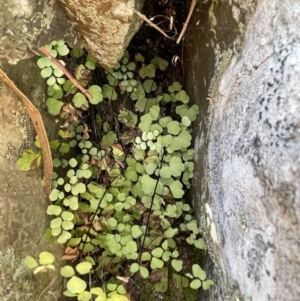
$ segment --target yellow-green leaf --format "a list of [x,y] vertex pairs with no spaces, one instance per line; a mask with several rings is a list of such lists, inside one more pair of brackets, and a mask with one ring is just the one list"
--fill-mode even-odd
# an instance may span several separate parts
[[30,269],[32,269],[38,266],[38,264],[34,258],[30,256],[26,256],[24,262],[26,266]]

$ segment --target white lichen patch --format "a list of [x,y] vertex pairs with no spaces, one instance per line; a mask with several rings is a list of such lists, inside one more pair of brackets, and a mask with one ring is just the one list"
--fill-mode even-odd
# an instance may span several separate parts
[[30,286],[28,282],[31,277],[31,273],[25,265],[20,261],[16,260],[14,250],[10,247],[5,253],[0,252],[0,283],[1,281],[0,290],[1,301],[18,301],[31,300],[35,297],[32,291],[32,287]]
[[206,212],[208,215],[210,219],[212,219],[212,215],[211,208],[207,202],[205,205]]
[[210,235],[212,239],[216,244],[217,242],[217,235],[216,228],[214,223],[211,223],[210,228]]
[[209,230],[209,232],[210,236],[214,243],[217,243],[217,234],[215,225],[212,221],[212,212],[211,208],[207,202],[205,205],[206,215],[207,213],[206,221],[206,225]]
[[15,159],[15,150],[16,150],[14,146],[10,143],[8,143],[7,146],[7,153],[5,155],[6,158],[11,165],[15,165],[14,164],[16,160]]

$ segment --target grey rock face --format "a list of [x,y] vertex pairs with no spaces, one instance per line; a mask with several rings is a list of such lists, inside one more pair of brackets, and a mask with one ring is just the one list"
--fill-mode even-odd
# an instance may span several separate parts
[[104,0],[58,0],[69,21],[80,34],[88,51],[95,57],[102,67],[109,69],[113,67],[119,60],[122,56],[134,34],[138,31],[143,21],[134,13],[133,9],[139,10],[143,4],[144,0],[122,0],[118,1]]
[[39,47],[49,43],[53,40],[63,39],[70,44],[70,46],[80,45],[81,43],[75,32],[68,23],[65,16],[58,6],[55,1],[15,0],[0,0],[0,48],[0,59],[6,60],[11,64],[15,64],[19,61],[34,56]]
[[[218,284],[225,293],[209,300],[280,300],[295,301],[300,299],[300,230],[300,158],[299,154],[300,144],[300,6],[297,0],[262,0],[257,3],[256,9],[247,26],[242,51],[234,55],[219,81],[212,90],[212,103],[210,109],[213,113],[211,126],[208,133],[209,144],[206,163],[209,169],[207,174],[209,192],[206,197],[205,212],[202,218],[208,227],[207,238],[213,260],[221,271],[221,275]],[[233,1],[234,14],[238,19],[240,1]],[[196,145],[202,145],[203,136],[197,136]],[[229,293],[230,289],[239,291],[238,296]]]

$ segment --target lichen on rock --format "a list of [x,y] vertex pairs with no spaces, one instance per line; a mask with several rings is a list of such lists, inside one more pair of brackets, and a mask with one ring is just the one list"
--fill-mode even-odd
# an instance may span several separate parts
[[1,34],[0,43],[0,58],[5,59],[11,64],[15,65],[19,61],[34,56],[39,46],[43,45],[54,39],[64,39],[72,46],[82,44],[75,32],[68,23],[63,13],[58,6],[55,1],[15,0],[0,0],[0,4],[1,8],[0,13],[0,30]]
[[[299,97],[300,51],[299,34],[300,14],[298,2],[292,0],[278,1],[248,1],[236,0],[228,2],[213,1],[214,6],[209,10],[214,38],[202,43],[207,45],[213,40],[212,46],[206,57],[193,62],[193,66],[187,71],[196,78],[195,73],[201,79],[206,76],[207,88],[211,94],[209,108],[210,116],[200,122],[195,141],[196,149],[195,180],[196,186],[194,200],[202,210],[198,212],[203,232],[205,232],[214,266],[216,286],[202,300],[210,300],[217,295],[219,300],[297,300],[300,293],[299,286],[294,284],[300,282],[298,257],[300,240],[299,231],[300,214],[299,181],[300,166],[299,155]],[[201,69],[210,59],[210,77],[198,71],[201,59]],[[195,54],[203,53],[202,49]]]
[[16,259],[13,248],[9,248],[5,253],[0,252],[0,279],[1,283],[0,288],[0,295],[2,301],[10,301],[14,300],[17,301],[26,300],[30,300],[34,298],[34,292],[28,283],[28,282],[31,277],[31,273],[29,269],[21,262]]

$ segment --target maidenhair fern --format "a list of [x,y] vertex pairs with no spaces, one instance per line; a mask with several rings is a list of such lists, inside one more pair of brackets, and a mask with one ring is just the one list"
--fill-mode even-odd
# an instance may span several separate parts
[[[196,290],[202,285],[203,289],[208,289],[213,283],[197,263],[188,268],[181,257],[181,250],[185,240],[191,246],[199,249],[206,250],[205,242],[201,236],[190,206],[185,200],[185,192],[190,187],[194,172],[192,141],[192,122],[196,120],[199,110],[197,105],[189,106],[189,97],[177,81],[163,86],[155,77],[168,70],[168,62],[158,56],[147,62],[141,53],[130,54],[126,52],[121,60],[113,69],[102,72],[101,84],[92,81],[92,70],[96,69],[96,62],[92,56],[79,49],[73,49],[70,53],[67,46],[61,41],[55,41],[45,48],[65,66],[73,64],[73,73],[77,81],[88,90],[92,97],[88,98],[81,92],[74,85],[48,57],[41,57],[38,61],[38,65],[41,69],[41,76],[47,79],[47,93],[49,97],[46,101],[48,112],[63,119],[58,139],[51,142],[55,157],[53,164],[57,170],[53,175],[50,199],[52,204],[48,206],[47,213],[53,217],[47,234],[47,238],[55,238],[59,244],[66,244],[66,254],[77,254],[70,257],[74,260],[81,254],[81,261],[75,265],[67,265],[61,269],[61,275],[69,279],[64,294],[88,301],[96,294],[96,300],[127,300],[126,293],[130,291],[131,282],[121,281],[127,277],[134,279],[146,279],[157,270],[162,272],[154,287],[157,292],[166,292],[171,276],[177,288],[189,286]],[[26,155],[26,167],[38,165],[27,160],[38,160],[36,155],[24,154],[18,163],[21,167]],[[38,269],[32,258],[27,259],[28,267]],[[85,281],[85,274],[93,275],[90,282]],[[173,269],[170,276],[168,270]]]

